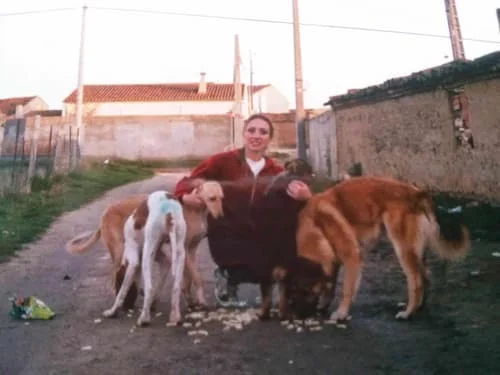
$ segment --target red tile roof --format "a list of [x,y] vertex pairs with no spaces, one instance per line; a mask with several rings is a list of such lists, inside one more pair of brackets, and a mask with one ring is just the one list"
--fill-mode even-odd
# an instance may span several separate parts
[[[84,85],[83,99],[85,103],[120,102],[147,102],[170,101],[232,101],[234,97],[234,91],[233,84],[224,84],[207,82],[207,90],[205,94],[198,94],[198,87],[199,83],[157,84],[130,84],[108,85]],[[64,99],[64,103],[76,103],[76,88],[69,96]],[[254,93],[270,85],[255,85],[251,88]]]
[[16,106],[19,105],[25,105],[30,101],[35,98],[35,96],[31,96],[29,97],[24,97],[8,98],[0,99],[0,113],[2,113],[6,115],[11,115],[15,114]]

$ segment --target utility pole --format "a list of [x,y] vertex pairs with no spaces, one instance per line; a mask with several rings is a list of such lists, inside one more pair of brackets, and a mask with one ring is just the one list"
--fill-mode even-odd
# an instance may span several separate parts
[[242,111],[242,91],[240,69],[241,60],[239,46],[239,38],[238,34],[235,34],[234,43],[234,69],[233,74],[234,96],[233,115],[232,140],[232,146],[240,147],[242,144],[243,120]]
[[444,0],[447,17],[450,36],[452,47],[453,56],[454,60],[465,60],[465,54],[458,16],[456,7],[455,0]]
[[77,94],[76,102],[75,115],[75,122],[78,133],[78,138],[77,142],[74,142],[74,160],[78,160],[75,158],[77,157],[76,152],[79,146],[81,155],[84,146],[85,132],[84,125],[82,120],[83,116],[83,77],[84,63],[85,41],[86,17],[87,7],[84,3],[82,11],[81,33],[80,40],[79,60],[78,69]]
[[497,8],[496,11],[497,18],[499,26],[499,30],[500,28],[500,8]]
[[249,64],[250,74],[249,83],[248,98],[248,102],[249,114],[251,115],[253,112],[254,103],[253,102],[253,74],[254,76],[252,57],[252,52],[250,49],[249,54]]
[[296,117],[295,119],[296,123],[296,137],[297,157],[306,160],[307,157],[306,152],[305,137],[304,110],[303,89],[302,66],[301,55],[300,40],[298,0],[292,0],[293,10],[293,29],[294,51],[295,75],[295,85]]

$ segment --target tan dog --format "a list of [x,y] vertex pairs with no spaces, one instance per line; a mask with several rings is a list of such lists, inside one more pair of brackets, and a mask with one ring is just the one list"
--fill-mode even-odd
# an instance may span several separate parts
[[388,178],[372,177],[353,177],[312,197],[299,215],[299,227],[297,232],[298,266],[287,275],[287,293],[289,297],[290,307],[303,316],[311,314],[316,308],[320,296],[324,298],[322,307],[327,308],[334,296],[337,273],[340,266],[344,266],[343,294],[338,308],[330,317],[334,320],[347,318],[353,298],[357,291],[361,275],[362,259],[361,247],[375,244],[384,227],[407,279],[408,295],[408,302],[405,309],[396,314],[396,319],[408,319],[424,302],[425,270],[423,262],[424,250],[426,246],[430,246],[442,257],[448,259],[457,259],[465,255],[470,245],[468,228],[453,219],[445,225],[442,217],[435,213],[431,196],[414,186]]
[[[208,212],[215,217],[223,215],[222,203],[223,191],[219,183],[212,181],[206,181],[198,186],[195,190],[206,206],[200,210],[183,206],[183,211],[187,226],[185,268],[183,280],[183,294],[189,306],[197,305],[201,307],[206,306],[201,279],[196,264],[196,250],[200,242],[206,235],[206,219]],[[65,244],[65,248],[70,253],[82,253],[89,249],[101,237],[110,255],[112,263],[112,282],[116,295],[119,291],[127,268],[121,264],[124,251],[124,238],[123,229],[126,220],[143,201],[147,199],[147,195],[140,195],[121,200],[109,206],[101,216],[100,225],[97,230],[83,233],[76,236]],[[138,295],[138,286],[134,282],[127,294],[123,305],[125,309],[133,308]],[[157,260],[161,262],[161,256],[162,252],[157,252]],[[191,293],[192,286],[195,290],[194,303]]]

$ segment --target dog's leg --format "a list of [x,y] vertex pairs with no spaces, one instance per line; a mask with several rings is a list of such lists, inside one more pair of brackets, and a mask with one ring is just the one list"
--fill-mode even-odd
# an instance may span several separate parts
[[166,246],[162,243],[160,243],[157,252],[156,257],[156,261],[159,265],[159,278],[157,283],[154,289],[154,298],[151,307],[152,310],[154,310],[159,300],[159,297],[162,291],[169,271],[171,267],[171,262],[168,256],[167,250],[165,248]]
[[205,297],[202,283],[201,278],[199,274],[196,262],[196,247],[193,249],[189,249],[186,255],[186,265],[188,272],[189,277],[188,280],[189,285],[193,284],[192,285],[195,291],[195,300],[198,308],[207,308],[207,303]]
[[[279,312],[279,316],[280,320],[290,319],[288,312],[288,298],[286,286],[285,281],[284,282],[287,272],[283,267],[278,266],[273,269],[272,276],[272,280],[278,284],[279,297],[278,306]],[[272,290],[271,287],[270,294]]]
[[115,315],[118,308],[122,306],[126,297],[135,278],[135,276],[139,268],[139,262],[140,248],[135,238],[135,234],[131,228],[125,228],[125,230],[130,232],[126,235],[125,252],[124,256],[128,264],[126,268],[125,275],[119,291],[115,298],[115,302],[111,308],[103,312],[103,317],[111,317]]
[[[385,218],[387,231],[401,266],[406,277],[407,283],[408,302],[406,308],[396,314],[395,319],[407,319],[417,310],[424,300],[424,271],[423,256],[424,244],[423,239],[418,235],[418,231],[414,232],[409,231],[409,228],[417,228],[418,217],[412,215],[408,215],[399,218],[397,221],[390,217]],[[406,231],[402,223],[407,223],[414,219],[414,225],[406,225]]]
[[345,254],[348,254],[346,259],[343,260],[344,269],[343,292],[342,298],[336,311],[331,314],[330,319],[335,321],[340,320],[345,320],[348,316],[350,307],[359,287],[361,275],[361,268],[362,264],[359,246],[352,244],[353,248],[351,251],[346,251]]
[[261,298],[261,305],[259,317],[260,320],[268,320],[270,317],[270,311],[272,300],[272,290],[273,284],[270,280],[265,282],[261,282],[260,284]]
[[151,320],[151,306],[154,296],[154,291],[152,277],[152,267],[155,257],[155,251],[157,250],[160,239],[158,228],[151,228],[147,223],[145,227],[145,239],[142,257],[142,273],[144,285],[144,298],[142,311],[137,321],[137,325],[141,326],[149,324]]
[[192,297],[191,288],[191,276],[188,270],[188,255],[186,255],[186,263],[183,277],[182,288],[182,294],[185,300],[186,305],[190,308],[194,306],[195,305],[194,301]]
[[408,302],[406,307],[403,311],[399,311],[396,315],[396,319],[408,319],[418,308],[423,301],[424,289],[424,285],[421,270],[422,268],[419,262],[418,258],[414,252],[413,248],[402,248],[396,245],[395,248],[407,281],[408,295]]
[[288,312],[287,292],[286,287],[284,281],[279,281],[278,283],[279,299],[279,316],[280,320],[285,320],[290,319]]
[[170,233],[170,237],[172,246],[172,253],[176,251],[176,256],[171,256],[175,260],[172,265],[174,273],[174,277],[171,296],[171,311],[169,319],[169,323],[177,323],[181,321],[180,306],[180,299],[181,285],[184,271],[185,261],[185,233],[178,233],[182,235],[177,236],[176,230],[179,229],[179,232],[186,232],[181,228],[176,228],[176,225],[182,225],[182,223],[177,222],[173,227]]
[[320,300],[318,308],[318,313],[324,316],[328,313],[328,309],[335,296],[335,294],[337,283],[338,272],[340,268],[340,263],[335,263],[332,269],[331,279],[325,283],[325,289]]

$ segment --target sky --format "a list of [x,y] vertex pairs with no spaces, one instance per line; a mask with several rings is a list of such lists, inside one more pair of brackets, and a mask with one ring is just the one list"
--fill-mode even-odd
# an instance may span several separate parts
[[[232,83],[234,56],[234,35],[239,34],[242,61],[241,72],[243,82],[249,82],[251,54],[254,84],[272,83],[290,100],[291,108],[295,107],[293,30],[291,24],[254,22],[201,18],[166,14],[161,12],[191,13],[216,16],[259,19],[292,22],[292,0],[86,0],[88,6],[85,39],[84,84],[197,82],[201,71],[206,72],[207,81]],[[37,95],[46,101],[52,109],[62,109],[62,101],[77,85],[81,19],[83,0],[0,0],[0,98]],[[321,108],[330,96],[344,93],[351,88],[361,88],[451,61],[452,53],[449,39],[303,25],[300,30],[305,104],[306,108]],[[405,31],[448,36],[448,28],[444,0],[299,0],[300,23]],[[500,6],[500,0],[456,0],[466,57],[471,59],[500,50],[500,34],[496,11]],[[58,12],[15,15],[5,14],[57,8],[69,8]],[[497,43],[484,43],[465,39],[491,40]],[[110,9],[147,10],[151,12],[120,11]]]

